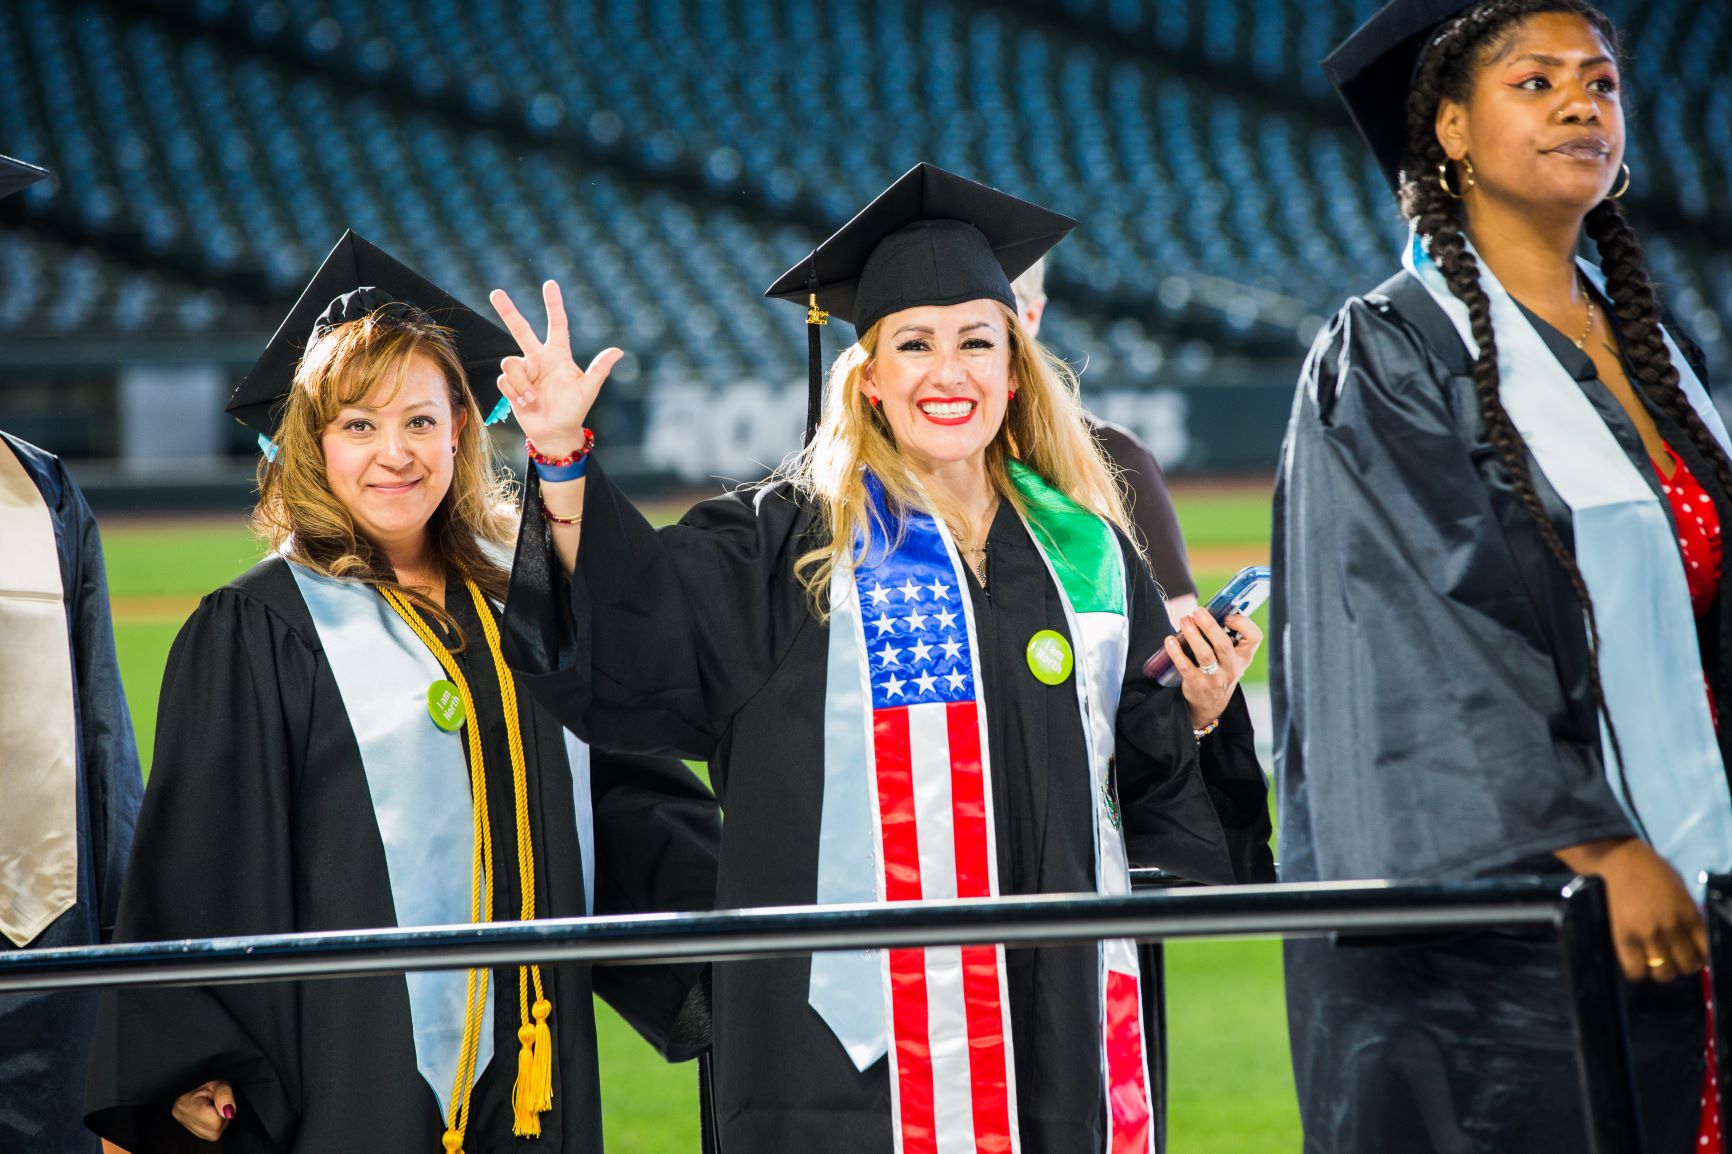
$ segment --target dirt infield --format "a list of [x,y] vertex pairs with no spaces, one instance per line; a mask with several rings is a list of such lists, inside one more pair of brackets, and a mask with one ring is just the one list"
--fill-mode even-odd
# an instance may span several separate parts
[[1235,572],[1247,566],[1256,565],[1269,565],[1271,552],[1267,546],[1245,545],[1205,545],[1188,548],[1187,554],[1193,573]]

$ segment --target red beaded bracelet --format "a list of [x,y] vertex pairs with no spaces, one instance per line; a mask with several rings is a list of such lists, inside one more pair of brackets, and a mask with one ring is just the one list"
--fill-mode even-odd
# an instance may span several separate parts
[[551,468],[559,468],[573,465],[590,453],[593,448],[595,437],[592,429],[586,427],[582,430],[583,439],[579,449],[573,453],[565,456],[553,457],[542,454],[537,450],[532,441],[526,438],[526,445],[529,461],[536,465]]

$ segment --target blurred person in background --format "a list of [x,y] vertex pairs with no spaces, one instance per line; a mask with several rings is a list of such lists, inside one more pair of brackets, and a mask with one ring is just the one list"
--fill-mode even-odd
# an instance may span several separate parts
[[[1707,950],[1698,875],[1732,867],[1732,800],[1727,781],[1732,630],[1720,528],[1732,515],[1732,458],[1691,345],[1667,325],[1636,238],[1617,200],[1630,186],[1617,32],[1604,15],[1578,0],[1394,0],[1324,62],[1412,224],[1400,274],[1343,308],[1315,343],[1295,397],[1275,503],[1274,698],[1284,881],[1600,875],[1607,887],[1647,1150],[1668,1154],[1721,1148],[1701,972]],[[1290,1038],[1307,1151],[1574,1151],[1585,1147],[1573,1035],[1555,938],[1491,930],[1412,942],[1289,941],[1286,946]],[[1585,233],[1602,265],[1577,257]]]
[[[1118,469],[1125,495],[1125,505],[1175,628],[1198,607],[1198,591],[1190,570],[1186,548],[1164,470],[1148,448],[1129,429],[1085,411],[1083,415],[1110,462]],[[1043,257],[1011,282],[1018,313],[1030,338],[1037,338],[1048,300],[1045,288],[1045,261]]]
[[[710,908],[720,816],[710,793],[677,761],[593,754],[520,689],[500,654],[497,629],[515,518],[465,366],[495,367],[510,337],[359,237],[344,235],[235,395],[229,410],[269,439],[254,522],[273,554],[201,603],[176,640],[165,672],[155,755],[116,936],[126,941]],[[580,1154],[603,1148],[590,968],[561,964],[290,983],[115,991],[104,997],[87,1104],[89,1126],[138,1154],[206,1148],[253,1151],[481,1152],[531,1148]],[[595,971],[592,983],[669,1058],[690,1057],[708,1043],[701,965]]]
[[[58,457],[0,431],[0,682],[0,950],[88,946],[109,940],[143,786],[130,718],[116,658],[102,546],[97,524],[84,497]],[[96,990],[0,996],[0,1150],[51,1154],[94,1154],[101,1144],[82,1124],[82,1094],[98,1003]],[[0,156],[0,198],[49,176],[40,168]]]
[[[1195,663],[1181,651],[1128,527],[1118,486],[1081,417],[1074,376],[1022,330],[1008,280],[1066,234],[1074,221],[928,165],[915,166],[769,291],[807,306],[809,325],[832,314],[854,323],[859,339],[835,361],[814,439],[769,483],[697,504],[679,524],[654,531],[606,476],[584,423],[619,349],[577,369],[557,284],[543,287],[549,327],[543,341],[502,291],[492,299],[523,348],[499,378],[537,459],[506,618],[510,656],[531,689],[581,734],[604,744],[643,743],[707,759],[728,814],[718,904],[727,907],[1073,892],[1127,893],[1127,856],[1204,882],[1229,882],[1267,867],[1265,784],[1245,725],[1217,731],[1221,716],[1246,714],[1236,683],[1261,638],[1250,621],[1184,622]],[[717,1110],[723,1151],[886,1154],[894,1148],[1149,1152],[1154,1144],[1135,948],[1122,941],[1068,948],[857,951],[717,964],[715,978]],[[1262,811],[1261,838],[1222,829],[1199,763],[1240,784],[1247,813]],[[1142,677],[1142,661],[1164,644],[1185,676],[1179,688]]]

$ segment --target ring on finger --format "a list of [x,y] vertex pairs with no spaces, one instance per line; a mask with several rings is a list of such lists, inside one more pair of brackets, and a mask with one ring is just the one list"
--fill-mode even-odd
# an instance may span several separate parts
[[1219,671],[1220,667],[1219,662],[1212,662],[1210,664],[1199,666],[1199,672],[1206,676],[1211,676]]
[[1650,956],[1645,959],[1646,967],[1651,971],[1657,971],[1667,967],[1670,963],[1669,959],[1663,956]]

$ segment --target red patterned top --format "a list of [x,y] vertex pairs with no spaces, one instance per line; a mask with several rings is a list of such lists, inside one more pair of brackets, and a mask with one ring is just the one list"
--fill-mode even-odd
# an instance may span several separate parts
[[1655,467],[1661,478],[1663,491],[1671,508],[1694,612],[1697,618],[1705,616],[1717,598],[1722,573],[1723,553],[1720,519],[1712,500],[1671,446],[1667,444],[1666,451],[1673,465],[1673,471],[1669,480],[1657,462]]
[[[1717,598],[1723,563],[1723,548],[1720,519],[1715,505],[1670,444],[1665,447],[1674,469],[1669,480],[1656,461],[1654,465],[1673,516],[1694,614],[1699,619],[1707,614]],[[1710,994],[1709,975],[1705,969],[1701,977],[1707,1011],[1706,1067],[1700,1097],[1697,1150],[1701,1154],[1722,1154],[1724,1148],[1720,1125],[1713,1015],[1715,1011]],[[1719,720],[1711,690],[1708,703],[1717,729]]]

